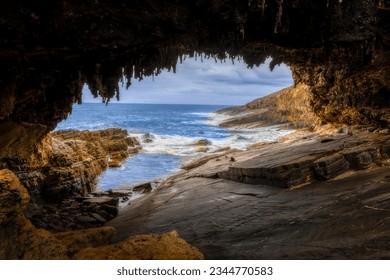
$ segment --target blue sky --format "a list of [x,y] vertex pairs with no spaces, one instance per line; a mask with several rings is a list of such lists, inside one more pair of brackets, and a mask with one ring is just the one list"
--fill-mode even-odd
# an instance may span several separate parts
[[[293,82],[290,69],[285,65],[276,66],[272,72],[269,69],[270,58],[262,66],[248,69],[245,63],[241,61],[235,60],[234,64],[228,59],[225,63],[217,62],[213,59],[200,61],[200,59],[186,58],[181,65],[178,63],[176,73],[165,71],[156,77],[146,77],[141,81],[132,79],[132,84],[127,91],[124,86],[120,88],[121,103],[184,104],[236,105],[241,105],[260,97],[274,92],[285,87],[290,86]],[[83,94],[83,102],[101,102],[101,99],[94,99],[87,87],[84,87]],[[116,99],[109,102],[116,103]]]

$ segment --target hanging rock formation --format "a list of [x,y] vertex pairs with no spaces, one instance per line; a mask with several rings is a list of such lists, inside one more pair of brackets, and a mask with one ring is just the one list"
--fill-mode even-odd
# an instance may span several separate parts
[[268,55],[273,57],[270,67],[283,62],[291,66],[296,84],[302,83],[308,86],[313,95],[312,106],[316,114],[325,122],[389,126],[388,94],[389,90],[389,1],[349,1],[327,0],[313,2],[308,0],[283,1],[265,1],[265,5],[259,1],[173,1],[113,1],[69,1],[33,2],[20,0],[1,5],[0,20],[3,37],[0,42],[2,69],[0,84],[1,157],[9,157],[31,153],[35,143],[71,112],[72,103],[81,101],[81,89],[86,82],[93,94],[102,97],[104,103],[114,96],[119,97],[118,81],[126,82],[129,87],[133,78],[141,80],[143,76],[157,75],[164,69],[175,69],[178,58],[186,55],[208,57],[220,60],[241,56],[249,67],[261,64]]

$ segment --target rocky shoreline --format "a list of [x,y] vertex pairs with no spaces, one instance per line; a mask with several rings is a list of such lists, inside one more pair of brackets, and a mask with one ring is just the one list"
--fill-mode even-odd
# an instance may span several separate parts
[[132,194],[131,191],[98,193],[94,193],[98,177],[108,168],[120,166],[123,161],[130,156],[136,154],[142,149],[140,144],[136,138],[129,136],[127,130],[116,128],[111,128],[95,131],[79,131],[75,130],[57,131],[49,134],[44,140],[42,144],[31,159],[22,159],[16,158],[3,160],[3,165],[14,172],[20,181],[29,190],[30,202],[25,211],[26,217],[38,228],[49,230],[53,232],[63,232],[100,226],[117,216],[119,202],[127,201]]
[[175,229],[186,241],[200,249],[207,259],[365,259],[390,258],[389,233],[388,212],[390,208],[390,198],[388,194],[390,186],[390,135],[388,130],[377,130],[373,132],[371,128],[357,126],[335,129],[328,126],[316,132],[301,130],[276,142],[257,144],[245,151],[228,150],[221,154],[212,155],[187,163],[182,171],[169,178],[154,192],[121,209],[119,215],[106,224],[115,228],[117,233],[112,240],[116,242],[141,233],[163,233]]
[[[381,241],[388,237],[387,211],[390,207],[390,198],[386,195],[390,182],[390,130],[361,126],[335,128],[329,125],[313,128],[316,123],[307,121],[303,126],[312,128],[301,129],[274,142],[254,144],[244,151],[226,148],[185,163],[180,171],[161,182],[153,193],[151,183],[139,185],[128,191],[93,192],[93,188],[86,188],[53,201],[31,200],[24,212],[27,218],[39,229],[48,230],[64,244],[67,256],[75,259],[160,258],[202,258],[215,259],[238,259],[355,258],[390,258],[390,247]],[[51,134],[52,154],[48,156],[61,163],[50,168],[74,168],[75,156],[68,148],[82,155],[76,165],[85,167],[85,162],[103,162],[101,169],[92,168],[93,180],[105,168],[118,166],[128,156],[138,152],[141,148],[137,139],[128,136],[126,131],[119,129],[110,129],[99,131],[64,131]],[[229,127],[256,127],[266,125],[270,122],[254,121],[260,115],[262,119],[272,120],[283,127],[296,127],[299,120],[297,111],[286,110],[282,113],[284,119],[278,119],[280,114],[268,109],[291,93],[299,101],[302,88],[286,89],[243,106],[226,109],[218,113],[230,114]],[[164,255],[154,243],[162,241],[185,251],[182,255]],[[146,240],[144,246],[155,247],[153,257],[141,255],[146,251],[130,251],[139,238]],[[346,207],[351,215],[342,215],[343,226],[333,212],[337,213]],[[351,241],[345,245],[342,239],[333,237],[341,234],[351,235]],[[146,194],[129,204],[125,204],[135,192]],[[358,226],[362,228],[362,236],[354,234],[347,228]],[[206,140],[200,140],[192,145],[204,148],[210,143]],[[31,182],[32,176],[18,176],[23,184]],[[360,248],[359,243],[367,243],[373,251]],[[190,246],[188,250],[186,241],[197,247],[202,253]],[[93,239],[93,249],[85,247]],[[356,201],[365,201],[357,207],[353,206]],[[310,113],[300,111],[302,119]],[[376,222],[368,223],[359,221],[369,219]],[[303,229],[308,230],[308,236],[303,235]],[[43,169],[35,167],[33,173]],[[328,238],[330,245],[322,243]],[[286,246],[286,240],[294,245]],[[319,234],[315,221],[321,229]],[[179,235],[184,238],[183,244]]]
[[128,190],[94,192],[97,177],[107,168],[119,166],[128,156],[138,153],[141,149],[138,139],[129,136],[126,130],[114,128],[96,131],[60,131],[49,134],[30,158],[13,158],[2,159],[0,169],[0,185],[1,189],[0,202],[0,259],[162,259],[203,259],[203,254],[180,238],[176,232],[172,231],[162,235],[148,235],[136,236],[110,246],[116,231],[113,227],[103,227],[105,223],[117,216],[120,206],[126,204],[134,193],[145,194],[152,190],[152,183],[145,183]]
[[[159,184],[153,193],[151,183],[135,186],[132,191],[93,192],[92,184],[85,178],[96,178],[100,172],[109,166],[110,158],[118,159],[113,166],[141,149],[138,141],[128,136],[126,130],[112,129],[100,131],[67,131],[50,134],[44,143],[52,143],[39,151],[30,159],[30,165],[21,165],[12,172],[3,168],[0,175],[0,184],[13,193],[20,192],[19,202],[9,206],[2,216],[2,225],[17,220],[13,228],[33,235],[38,251],[25,246],[22,256],[12,243],[2,243],[0,248],[14,248],[2,253],[2,258],[141,259],[304,259],[344,258],[365,259],[390,258],[390,248],[386,242],[389,238],[388,212],[390,208],[388,192],[390,185],[390,134],[388,129],[359,126],[336,128],[327,124],[314,130],[301,129],[274,142],[255,144],[243,151],[226,148],[185,163],[180,171]],[[65,178],[72,182],[78,177],[81,187],[72,192],[63,192],[68,183],[56,188],[57,198],[45,201],[43,186],[47,188],[47,181],[32,180],[40,173],[47,176],[54,170],[62,170],[61,174],[74,174]],[[40,183],[40,193],[27,193],[23,186]],[[126,204],[134,192],[146,194],[120,209],[119,204]],[[195,146],[207,147],[208,142],[201,140]],[[7,197],[3,195],[0,199],[4,205],[8,205]],[[80,169],[87,173],[84,179],[79,178]],[[11,160],[2,164],[13,168]],[[38,159],[47,159],[37,166]],[[15,242],[24,242],[20,235]],[[348,243],[342,237],[348,235]],[[42,165],[53,163],[50,167]]]
[[321,124],[320,120],[311,109],[310,104],[312,97],[310,90],[305,84],[297,84],[296,85],[288,87],[264,97],[259,98],[241,106],[232,107],[220,110],[217,113],[228,116],[228,119],[222,122],[219,126],[230,128],[256,128],[277,125],[283,127],[297,129],[307,127],[315,127]]

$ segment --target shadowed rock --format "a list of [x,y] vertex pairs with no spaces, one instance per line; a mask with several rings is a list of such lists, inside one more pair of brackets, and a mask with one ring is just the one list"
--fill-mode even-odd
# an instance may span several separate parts
[[179,237],[175,230],[162,235],[150,234],[149,235],[145,234],[139,235],[113,245],[110,245],[97,248],[89,248],[82,250],[75,254],[74,259],[97,260],[107,260],[111,259],[118,260],[200,260],[204,258],[202,253]]
[[[390,172],[388,155],[375,153],[387,146],[390,140],[389,136],[361,131],[353,136],[342,134],[331,135],[332,141],[321,141],[330,138],[307,134],[286,137],[284,141],[255,146],[246,151],[232,151],[214,158],[210,158],[169,178],[159,189],[122,209],[118,217],[107,223],[118,231],[114,241],[122,240],[132,234],[147,233],[160,233],[175,229],[185,240],[199,248],[207,259],[373,259],[390,257],[390,246],[386,241],[390,236],[390,225],[387,221],[390,208]],[[354,161],[364,167],[370,162],[371,167],[367,170],[351,167]],[[367,156],[357,156],[362,154],[369,154],[372,161],[356,161]],[[353,158],[348,158],[346,154],[353,154]],[[229,161],[231,157],[235,158],[234,162]]]

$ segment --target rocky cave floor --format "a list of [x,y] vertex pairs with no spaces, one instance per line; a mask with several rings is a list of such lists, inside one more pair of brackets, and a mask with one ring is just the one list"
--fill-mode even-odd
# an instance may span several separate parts
[[[87,195],[77,195],[54,202],[37,203],[33,198],[23,213],[39,229],[47,229],[63,242],[69,243],[68,256],[72,258],[92,259],[99,258],[117,258],[126,248],[115,253],[108,253],[113,247],[78,252],[74,247],[81,240],[97,240],[102,244],[129,244],[128,237],[164,233],[168,245],[177,241],[179,236],[202,252],[207,259],[390,259],[390,135],[388,129],[377,129],[359,126],[334,129],[328,125],[313,132],[306,129],[301,129],[274,142],[258,143],[243,151],[227,148],[183,164],[182,170],[165,180],[155,189],[148,183],[136,187],[131,191],[117,191],[91,192]],[[52,140],[51,157],[62,163],[61,167],[53,166],[54,170],[60,169],[66,179],[63,185],[68,186],[67,182],[78,182],[77,166],[88,173],[95,170],[96,176],[101,169],[93,170],[91,162],[98,162],[107,157],[106,151],[124,151],[140,144],[121,130],[110,129],[96,132],[72,132],[72,138],[62,137],[63,142],[59,142],[59,134]],[[78,162],[64,145],[70,145],[76,153],[80,147],[89,146],[85,143],[96,143],[89,150],[94,151],[102,145],[102,153],[94,153],[94,158],[88,150]],[[32,171],[33,176],[20,176],[25,184],[33,182],[38,169]],[[183,253],[185,257],[203,258],[195,249],[191,249],[191,254]],[[84,235],[71,230],[92,229],[84,234],[95,237],[76,237]],[[130,201],[133,192],[143,193],[143,197]],[[73,134],[81,137],[86,141],[76,141]],[[57,193],[64,189],[56,188]]]
[[[66,250],[66,257],[78,259],[186,258],[209,259],[390,259],[390,130],[358,126],[335,129],[329,126],[325,126],[313,132],[306,129],[301,129],[274,142],[258,143],[243,151],[227,148],[183,164],[182,170],[160,183],[157,188],[152,188],[151,183],[140,185],[131,191],[145,194],[139,198],[128,202],[133,193],[121,191],[91,192],[87,195],[77,195],[57,201],[40,204],[32,198],[23,213],[39,231],[43,229],[50,231]],[[68,174],[62,188],[53,189],[58,193],[68,186],[67,182],[78,183],[80,170],[88,172],[95,170],[96,176],[102,169],[91,163],[100,162],[107,157],[106,151],[130,149],[139,144],[122,131],[110,130],[99,132],[80,132],[85,141],[52,139],[51,158],[67,163],[63,166],[53,166],[52,170]],[[72,145],[73,151],[77,153],[79,147],[88,147],[89,140],[98,145],[90,147],[91,152],[102,146],[101,153],[94,153],[94,157],[87,151],[75,162],[74,154],[68,154],[64,145]],[[149,255],[146,250],[137,251],[138,241],[150,247],[153,254]],[[23,172],[18,175],[25,184],[35,182],[32,176],[23,176]],[[34,176],[45,169],[32,169]],[[123,135],[110,141],[117,132]],[[173,252],[168,255],[164,254],[168,247]],[[100,134],[109,135],[108,141]]]
[[183,166],[184,170],[168,179],[155,191],[131,203],[120,211],[118,216],[106,224],[117,229],[111,242],[116,242],[141,233],[164,233],[175,229],[183,239],[200,250],[207,259],[390,259],[390,136],[388,130],[370,132],[366,129],[348,128],[329,134],[299,131],[277,142],[255,145],[246,151],[230,151],[196,160]]

